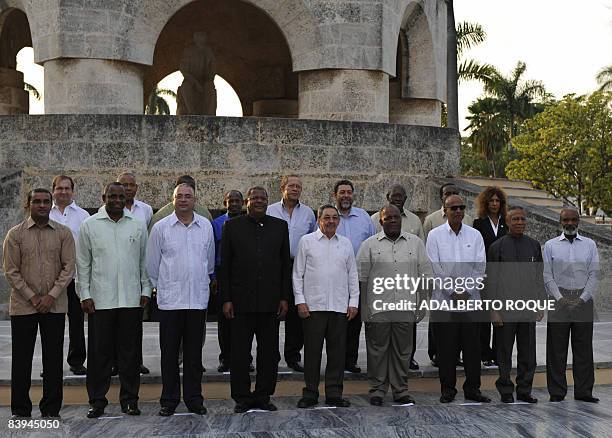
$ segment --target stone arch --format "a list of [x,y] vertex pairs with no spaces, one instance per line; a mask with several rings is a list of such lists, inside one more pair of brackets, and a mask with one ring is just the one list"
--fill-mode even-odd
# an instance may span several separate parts
[[293,72],[292,58],[288,42],[281,30],[265,11],[249,2],[238,0],[228,0],[221,2],[210,0],[188,1],[168,20],[159,34],[155,47],[152,66],[146,69],[144,76],[144,96],[148,96],[151,91],[162,78],[178,69],[183,50],[190,44],[194,33],[204,31],[207,35],[207,41],[216,58],[217,74],[224,78],[234,89],[240,98],[244,115],[268,115],[293,117],[297,115],[297,103],[298,85],[297,74]]
[[18,52],[25,47],[32,46],[32,39],[30,31],[30,27],[26,13],[17,8],[8,8],[0,13],[0,114],[27,114],[29,111],[29,97],[28,92],[24,90],[23,74],[16,70],[16,60]]

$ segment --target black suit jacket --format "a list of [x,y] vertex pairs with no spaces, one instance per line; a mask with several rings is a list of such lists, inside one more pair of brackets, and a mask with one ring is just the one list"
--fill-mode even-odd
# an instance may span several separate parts
[[505,222],[505,218],[500,217],[498,225],[498,232],[497,236],[495,235],[488,216],[483,218],[478,218],[474,219],[473,228],[477,229],[482,235],[485,247],[486,254],[488,260],[489,249],[492,243],[498,239],[506,235],[508,231],[507,226]]
[[286,221],[267,215],[257,220],[246,214],[226,221],[223,228],[221,246],[220,291],[222,302],[233,302],[235,312],[277,312],[280,300],[289,300],[291,292],[291,276],[288,226]]

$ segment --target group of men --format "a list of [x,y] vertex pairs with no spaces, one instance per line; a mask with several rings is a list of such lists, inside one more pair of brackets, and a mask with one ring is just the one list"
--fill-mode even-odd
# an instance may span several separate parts
[[[483,240],[465,214],[466,204],[453,184],[441,187],[442,208],[427,216],[424,223],[405,207],[407,192],[400,184],[389,188],[386,205],[372,217],[354,205],[355,186],[348,180],[338,180],[333,189],[333,203],[322,205],[316,213],[300,201],[303,181],[296,174],[281,178],[281,200],[269,206],[267,189],[255,185],[245,194],[231,189],[223,198],[227,213],[213,220],[208,210],[197,202],[195,179],[187,175],[178,178],[171,202],[153,215],[151,207],[135,198],[138,187],[134,173],[124,173],[105,187],[100,210],[91,217],[74,203],[74,180],[65,174],[54,178],[51,192],[42,188],[32,190],[27,197],[28,218],[8,232],[3,247],[5,277],[11,286],[12,372],[11,410],[14,416],[31,417],[30,380],[34,342],[40,325],[43,354],[43,395],[39,407],[44,418],[58,416],[62,401],[64,313],[68,312],[70,341],[68,360],[72,373],[85,375],[92,419],[104,414],[112,373],[119,372],[121,410],[128,415],[139,415],[138,396],[142,363],[142,316],[155,288],[159,318],[162,382],[159,416],[172,416],[181,400],[180,360],[183,366],[182,398],[189,412],[205,415],[201,384],[203,369],[201,357],[209,299],[216,300],[219,316],[219,371],[229,371],[236,413],[252,409],[277,410],[270,400],[275,391],[279,360],[279,321],[285,320],[285,360],[290,368],[304,373],[305,387],[297,407],[306,408],[318,404],[322,348],[326,342],[325,398],[327,404],[345,408],[351,404],[342,397],[344,371],[361,372],[357,364],[361,326],[364,321],[371,405],[382,406],[390,385],[395,403],[415,403],[408,391],[408,369],[419,368],[413,357],[416,347],[416,325],[426,314],[419,306],[427,299],[451,305],[445,310],[430,311],[429,353],[440,368],[441,403],[452,402],[456,394],[456,362],[462,351],[466,375],[464,398],[478,402],[490,402],[480,391],[479,323],[484,319],[498,326],[499,391],[504,402],[514,401],[510,374],[513,343],[518,342],[517,398],[534,404],[531,392],[535,361],[535,317],[520,320],[502,312],[458,311],[451,304],[481,301],[479,288],[419,287],[410,292],[396,284],[377,291],[377,281],[403,276],[414,278],[488,278],[484,295],[502,298],[517,276],[503,266],[515,264],[525,268],[522,280],[528,291],[524,298],[542,298],[544,290],[557,301],[557,309],[548,313],[547,372],[551,401],[562,401],[567,391],[565,369],[570,331],[574,356],[575,399],[593,402],[592,297],[597,285],[598,257],[594,241],[578,234],[578,212],[568,207],[561,212],[562,235],[545,243],[543,260],[539,244],[525,235],[526,213],[522,207],[510,207],[506,219],[510,232],[489,248],[489,259],[499,263],[487,266]],[[251,391],[252,337],[257,337],[256,384]],[[88,368],[84,367],[83,311],[88,314]],[[380,308],[377,302],[412,302],[412,309]]]

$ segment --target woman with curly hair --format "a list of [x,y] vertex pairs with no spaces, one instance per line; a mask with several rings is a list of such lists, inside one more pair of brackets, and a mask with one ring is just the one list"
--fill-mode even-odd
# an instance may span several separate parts
[[[475,200],[478,217],[474,220],[473,227],[481,233],[487,254],[490,246],[493,242],[507,233],[507,227],[505,222],[505,218],[507,209],[507,197],[505,193],[500,187],[490,186],[484,189]],[[493,335],[493,342],[491,347],[491,322],[483,322],[480,327],[481,341],[481,360],[485,366],[496,366],[496,343],[495,328]]]

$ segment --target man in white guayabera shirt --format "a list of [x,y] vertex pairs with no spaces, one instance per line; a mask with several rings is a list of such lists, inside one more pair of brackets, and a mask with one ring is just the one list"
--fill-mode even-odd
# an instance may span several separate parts
[[336,233],[340,219],[338,210],[333,205],[324,205],[318,209],[318,219],[319,229],[302,237],[299,242],[293,269],[293,288],[298,314],[303,321],[304,343],[304,368],[305,388],[297,406],[302,409],[318,404],[320,372],[323,340],[326,344],[327,360],[325,376],[326,404],[338,407],[350,407],[349,401],[342,398],[347,326],[348,322],[357,316],[359,300],[359,291],[358,276],[353,247],[349,239]]
[[[427,238],[426,248],[436,279],[441,281],[433,287],[432,301],[445,306],[441,310],[431,311],[431,318],[435,325],[441,392],[440,402],[448,403],[453,401],[457,392],[456,388],[456,361],[459,348],[462,348],[466,378],[463,388],[465,399],[480,402],[490,402],[490,399],[480,394],[480,357],[479,322],[489,315],[474,309],[481,299],[479,285],[484,286],[484,276],[486,268],[486,259],[484,243],[481,235],[478,231],[462,222],[466,205],[459,195],[451,195],[444,201],[444,212],[447,222],[431,230]],[[462,306],[472,310],[461,311]]]
[[207,307],[210,293],[210,276],[214,274],[215,260],[215,245],[211,221],[193,212],[196,200],[194,188],[187,184],[180,184],[174,189],[173,200],[175,212],[155,224],[152,229],[147,249],[147,269],[152,283],[157,289],[157,298],[159,307],[162,387],[160,416],[172,416],[180,401],[179,346],[183,344],[183,399],[189,411],[203,416],[207,412],[204,406],[201,387],[202,371],[202,359],[201,354]]

